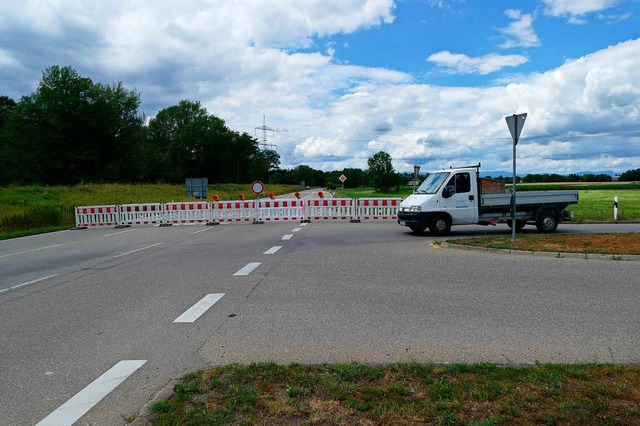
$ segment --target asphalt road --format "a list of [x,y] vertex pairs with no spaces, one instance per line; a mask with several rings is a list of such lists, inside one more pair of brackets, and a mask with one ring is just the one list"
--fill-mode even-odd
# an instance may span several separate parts
[[[417,236],[394,223],[286,224],[153,227],[69,231],[0,242],[0,425],[33,425],[45,419],[52,424],[70,423],[82,415],[77,424],[127,424],[160,389],[184,373],[214,365],[263,361],[313,363],[358,361],[379,363],[409,361],[445,363],[486,361],[504,363],[563,362],[593,362],[640,363],[639,262],[536,257],[434,248],[430,235]],[[639,224],[561,225],[557,232],[640,232]],[[499,233],[510,235],[508,227],[454,227],[453,237]]]

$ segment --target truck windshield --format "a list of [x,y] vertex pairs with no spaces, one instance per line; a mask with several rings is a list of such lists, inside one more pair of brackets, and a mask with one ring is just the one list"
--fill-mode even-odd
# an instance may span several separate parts
[[425,181],[420,185],[416,191],[416,193],[432,194],[436,193],[442,185],[446,180],[450,174],[449,172],[437,172],[429,175]]

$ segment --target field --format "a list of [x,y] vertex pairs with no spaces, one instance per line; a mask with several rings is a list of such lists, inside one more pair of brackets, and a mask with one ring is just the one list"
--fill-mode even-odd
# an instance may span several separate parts
[[[183,185],[153,184],[83,184],[75,186],[57,186],[53,187],[33,186],[13,186],[0,188],[0,239],[67,228],[74,224],[74,215],[73,210],[75,206],[156,202],[189,201]],[[579,189],[581,202],[568,208],[574,213],[575,222],[611,221],[613,217],[613,196],[619,196],[618,221],[640,221],[640,184],[608,184],[601,185],[592,184],[586,185],[522,185],[518,190]],[[335,196],[351,198],[374,197],[405,197],[412,193],[413,188],[406,186],[395,192],[379,193],[370,188],[349,189],[336,191]],[[216,194],[223,200],[237,199],[240,192],[248,198],[254,197],[249,185],[221,184],[209,186],[209,200]],[[297,191],[300,187],[291,185],[267,185],[263,196],[270,192],[279,195]]]

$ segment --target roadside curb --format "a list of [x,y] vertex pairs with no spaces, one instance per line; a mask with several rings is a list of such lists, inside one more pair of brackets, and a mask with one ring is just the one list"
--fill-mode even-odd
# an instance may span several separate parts
[[587,253],[563,252],[532,251],[505,249],[501,249],[473,246],[461,244],[445,242],[441,242],[439,247],[452,249],[490,252],[494,253],[540,257],[565,258],[592,260],[604,260],[627,261],[640,261],[640,255],[599,254]]
[[129,425],[134,426],[138,426],[147,425],[154,413],[153,412],[152,407],[158,402],[169,398],[174,392],[175,385],[181,380],[177,379],[172,379],[149,400],[148,402],[143,405],[137,414],[136,419],[129,423]]

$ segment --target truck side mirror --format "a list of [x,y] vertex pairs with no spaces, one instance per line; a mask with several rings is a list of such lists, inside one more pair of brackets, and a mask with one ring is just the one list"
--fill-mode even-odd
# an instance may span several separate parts
[[453,187],[449,186],[445,186],[442,193],[443,198],[449,198],[455,194],[455,191]]

